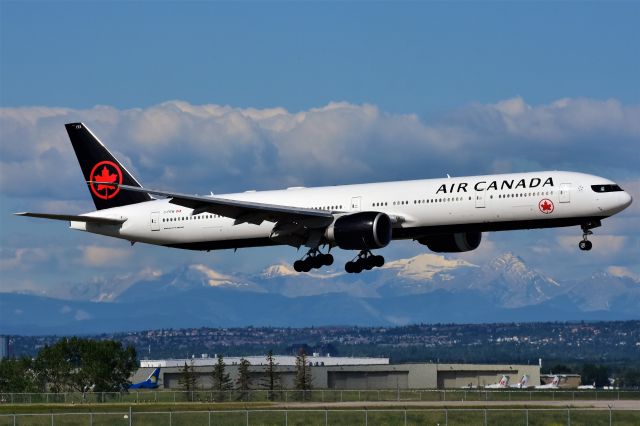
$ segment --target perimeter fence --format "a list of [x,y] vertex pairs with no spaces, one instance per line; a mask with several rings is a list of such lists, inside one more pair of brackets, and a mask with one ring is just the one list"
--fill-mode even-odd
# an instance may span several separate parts
[[252,390],[244,392],[234,391],[219,391],[199,390],[190,392],[163,390],[155,391],[151,390],[116,393],[99,392],[25,393],[0,393],[0,404],[26,404],[137,403],[212,402],[294,402],[298,401],[311,402],[367,402],[390,401],[559,401],[602,400],[640,400],[640,390],[531,390],[521,389],[499,390],[416,390],[396,389],[394,390],[311,390],[307,391],[285,390],[278,391]]
[[148,425],[161,426],[285,426],[294,425],[317,426],[442,425],[448,426],[466,425],[556,425],[579,426],[610,425],[623,426],[640,425],[640,410],[618,409],[589,409],[568,407],[553,409],[372,409],[278,410],[173,411],[138,412],[130,410],[125,412],[61,413],[37,414],[0,414],[0,426],[16,426],[20,425],[47,426],[64,425],[85,426],[119,425],[128,426],[144,426]]

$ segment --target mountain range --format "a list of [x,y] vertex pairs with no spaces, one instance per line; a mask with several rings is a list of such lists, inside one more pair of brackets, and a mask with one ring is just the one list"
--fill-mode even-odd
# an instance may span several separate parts
[[602,272],[580,281],[559,281],[527,266],[524,260],[512,253],[506,253],[483,265],[476,265],[463,260],[430,254],[388,262],[385,266],[360,274],[332,272],[297,273],[287,264],[274,265],[257,274],[221,273],[201,264],[189,264],[167,273],[143,270],[134,274],[58,288],[57,293],[46,295],[4,293],[0,294],[0,334],[46,334],[95,333],[147,329],[197,327],[276,326],[297,327],[317,325],[400,325],[412,323],[465,323],[582,320],[623,320],[640,318],[640,282],[628,277],[615,276]]

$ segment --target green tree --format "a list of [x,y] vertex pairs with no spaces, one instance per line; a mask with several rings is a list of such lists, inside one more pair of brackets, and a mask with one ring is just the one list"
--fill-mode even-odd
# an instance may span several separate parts
[[226,366],[222,355],[218,355],[216,364],[214,367],[212,374],[212,389],[218,391],[218,396],[216,399],[222,400],[225,396],[225,392],[232,389],[232,381],[230,377],[229,373],[226,372]]
[[112,392],[126,390],[130,383],[128,379],[137,367],[137,359],[135,349],[130,346],[124,348],[120,342],[109,340],[101,341],[74,337],[70,339],[63,339],[51,346],[45,346],[38,354],[34,362],[34,368],[40,382],[48,389],[54,392],[69,391],[78,391],[83,392],[90,389],[100,392]]
[[305,352],[304,348],[300,348],[300,349],[296,358],[296,366],[295,389],[301,391],[300,395],[304,400],[306,395],[306,391],[310,390],[312,386],[312,381],[311,368],[307,361],[307,356]]
[[181,389],[186,392],[187,397],[188,401],[193,401],[193,392],[196,388],[197,379],[194,368],[193,361],[189,363],[185,361],[184,365],[180,372],[180,377],[178,382]]
[[264,373],[264,378],[262,384],[262,388],[268,389],[268,400],[274,400],[280,395],[280,391],[282,387],[281,382],[280,375],[277,369],[277,365],[278,365],[275,361],[272,350],[269,350],[266,356],[266,361],[267,361]]
[[71,365],[67,358],[67,351],[68,341],[64,339],[51,346],[46,345],[40,350],[35,359],[34,366],[37,372],[39,380],[47,391],[58,393],[70,390]]
[[549,374],[571,374],[572,372],[571,368],[563,364],[557,364],[553,366],[549,372]]
[[583,367],[581,377],[583,384],[591,384],[595,383],[596,387],[610,386],[609,379],[608,370],[606,366],[601,365],[589,364],[585,364]]
[[38,392],[43,390],[39,384],[37,376],[33,366],[33,361],[26,356],[21,358],[14,358],[0,359],[0,392]]
[[238,376],[236,382],[236,388],[239,392],[238,399],[243,400],[247,398],[251,385],[251,377],[249,369],[251,364],[247,359],[241,358],[238,368]]
[[104,340],[100,341],[92,340],[84,340],[85,350],[81,353],[82,359],[81,369],[85,373],[81,378],[85,385],[93,387],[96,392],[112,392],[125,390],[130,386],[129,378],[138,367],[137,355],[135,349],[131,346],[123,347],[121,342],[110,340]]
[[640,370],[636,369],[627,369],[623,374],[622,382],[623,386],[628,388],[631,387],[636,388],[640,387]]

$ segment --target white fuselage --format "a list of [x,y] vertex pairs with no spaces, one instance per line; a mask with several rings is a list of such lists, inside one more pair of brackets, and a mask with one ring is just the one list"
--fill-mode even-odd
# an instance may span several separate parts
[[[587,174],[557,171],[539,172],[391,182],[311,188],[290,188],[285,190],[257,191],[220,195],[215,197],[259,203],[326,210],[337,216],[362,211],[384,212],[394,219],[393,239],[402,239],[456,232],[539,228],[576,225],[591,219],[598,220],[612,215],[626,208],[631,202],[631,196],[624,191],[596,192],[591,185],[613,185],[610,180]],[[236,225],[234,219],[206,213],[192,215],[191,209],[172,204],[166,198],[92,212],[86,215],[113,218],[127,218],[121,226],[79,222],[71,222],[71,228],[138,242],[206,250],[278,244],[269,239],[275,224],[265,221],[258,225],[244,223]]]

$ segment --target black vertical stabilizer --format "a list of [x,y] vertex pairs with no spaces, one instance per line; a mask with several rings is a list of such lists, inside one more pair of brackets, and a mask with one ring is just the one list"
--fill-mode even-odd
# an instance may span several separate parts
[[83,123],[70,123],[65,125],[68,134],[86,181],[97,182],[89,184],[89,189],[97,210],[144,202],[152,199],[149,194],[129,191],[121,191],[119,187],[108,184],[115,183],[141,187],[140,184]]

